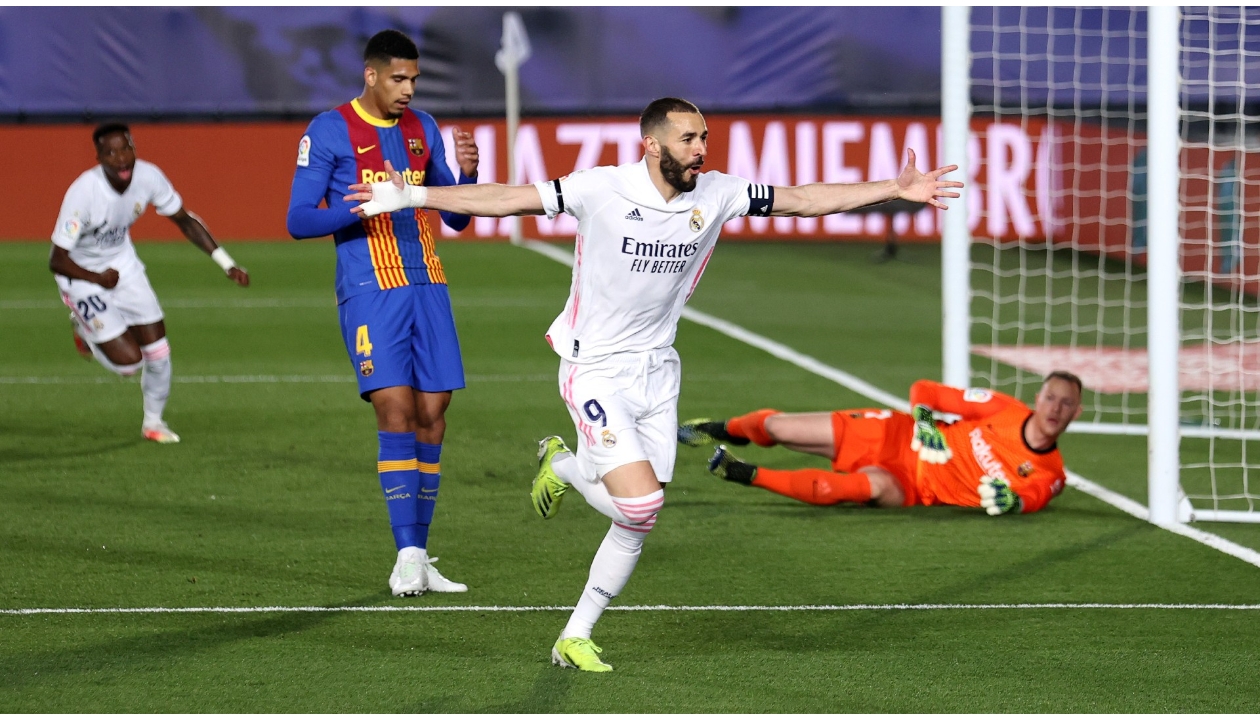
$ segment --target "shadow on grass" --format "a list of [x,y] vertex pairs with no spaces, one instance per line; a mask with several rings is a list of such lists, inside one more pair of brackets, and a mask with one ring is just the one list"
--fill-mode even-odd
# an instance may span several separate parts
[[[817,652],[878,650],[891,642],[919,632],[923,613],[911,610],[881,610],[846,614],[842,630],[824,634],[784,632],[782,623],[747,622],[747,618],[728,617],[723,613],[688,616],[688,623],[679,627],[687,637],[674,637],[678,645],[722,647],[723,652],[739,652],[739,648],[796,654]],[[907,605],[971,603],[993,588],[1031,576],[1045,573],[1049,567],[1074,561],[1147,532],[1160,532],[1157,528],[1135,520],[1127,526],[1089,540],[1038,554],[1012,564],[1004,563],[988,572],[970,574],[951,585],[905,600]]]
[[499,714],[510,713],[547,714],[562,712],[574,682],[579,678],[580,671],[568,669],[565,670],[552,666],[549,661],[541,665],[536,676],[527,693],[517,701],[493,705],[473,710],[476,714]]
[[[315,628],[335,617],[337,613],[302,613],[292,612],[240,617],[238,622],[224,622],[224,616],[196,616],[196,626],[155,632],[133,629],[137,634],[84,645],[77,645],[31,652],[27,650],[16,651],[10,646],[0,656],[0,689],[15,690],[36,686],[48,686],[65,678],[102,674],[109,676],[123,676],[133,671],[151,671],[157,663],[171,663],[240,641],[278,637]],[[346,604],[361,605],[380,600],[380,593],[374,593]],[[93,710],[108,712],[107,706]],[[197,711],[190,706],[183,711]]]
[[[118,440],[98,447],[76,448],[71,449],[63,445],[51,447],[46,451],[31,450],[10,448],[0,449],[0,465],[10,465],[35,461],[44,462],[61,462],[69,459],[82,458],[89,458],[108,454],[121,450],[138,446],[146,441],[138,436],[128,440]],[[41,442],[47,441],[47,438],[40,438]]]

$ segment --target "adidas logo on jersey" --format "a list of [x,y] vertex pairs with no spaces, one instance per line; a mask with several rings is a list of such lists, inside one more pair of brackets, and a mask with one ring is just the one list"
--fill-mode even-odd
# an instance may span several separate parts
[[642,216],[637,208],[635,208],[628,214],[625,217],[626,220],[643,221],[643,217]]

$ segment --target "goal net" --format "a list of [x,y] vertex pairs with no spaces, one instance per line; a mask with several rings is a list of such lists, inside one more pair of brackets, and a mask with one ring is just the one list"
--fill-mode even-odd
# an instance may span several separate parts
[[[1044,374],[1059,368],[1077,373],[1086,385],[1084,413],[1072,431],[1147,436],[1171,422],[1177,480],[1189,503],[1175,498],[1182,519],[1260,520],[1260,137],[1260,9],[1214,7],[1177,10],[1166,48],[1168,72],[1148,62],[1148,11],[1142,8],[990,7],[969,10],[966,73],[971,103],[966,157],[969,179],[968,214],[970,297],[945,301],[962,303],[969,322],[969,354],[963,363],[969,384],[996,388],[1031,402]],[[1164,147],[1173,172],[1151,171],[1158,119],[1175,115],[1180,122]],[[1154,398],[1161,387],[1175,395],[1175,418],[1160,421]],[[1154,116],[1157,82],[1171,88],[1168,112]],[[1156,251],[1168,249],[1168,283],[1156,283]],[[1155,197],[1153,179],[1176,176],[1169,198]],[[1150,217],[1178,208],[1180,221],[1147,223]],[[1167,353],[1154,339],[1162,331],[1175,333]],[[1160,385],[1155,368],[1163,365],[1171,381]]]

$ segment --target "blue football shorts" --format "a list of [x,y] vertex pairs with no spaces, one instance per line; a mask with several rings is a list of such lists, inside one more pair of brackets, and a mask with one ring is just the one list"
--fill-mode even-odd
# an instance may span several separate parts
[[343,339],[358,381],[360,396],[366,401],[372,391],[387,387],[406,386],[425,392],[443,392],[465,388],[462,360],[447,286],[443,284],[418,284],[352,296],[339,305],[339,315]]

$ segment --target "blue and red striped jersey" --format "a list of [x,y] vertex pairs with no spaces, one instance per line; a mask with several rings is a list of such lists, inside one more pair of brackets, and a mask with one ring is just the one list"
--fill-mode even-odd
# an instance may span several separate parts
[[[429,114],[408,109],[399,120],[382,120],[369,115],[355,100],[314,117],[301,140],[289,209],[289,231],[300,238],[303,223],[294,217],[309,217],[322,199],[336,221],[333,228],[322,223],[310,232],[322,235],[332,231],[337,251],[336,290],[339,302],[354,295],[415,284],[447,283],[435,246],[434,237],[424,211],[410,209],[361,220],[349,211],[355,204],[343,200],[351,183],[386,181],[384,163],[388,159],[408,184],[438,186],[458,184],[446,162],[444,144],[435,120]],[[442,212],[443,222],[460,231],[470,222],[468,216]],[[460,173],[459,184],[476,183]]]

